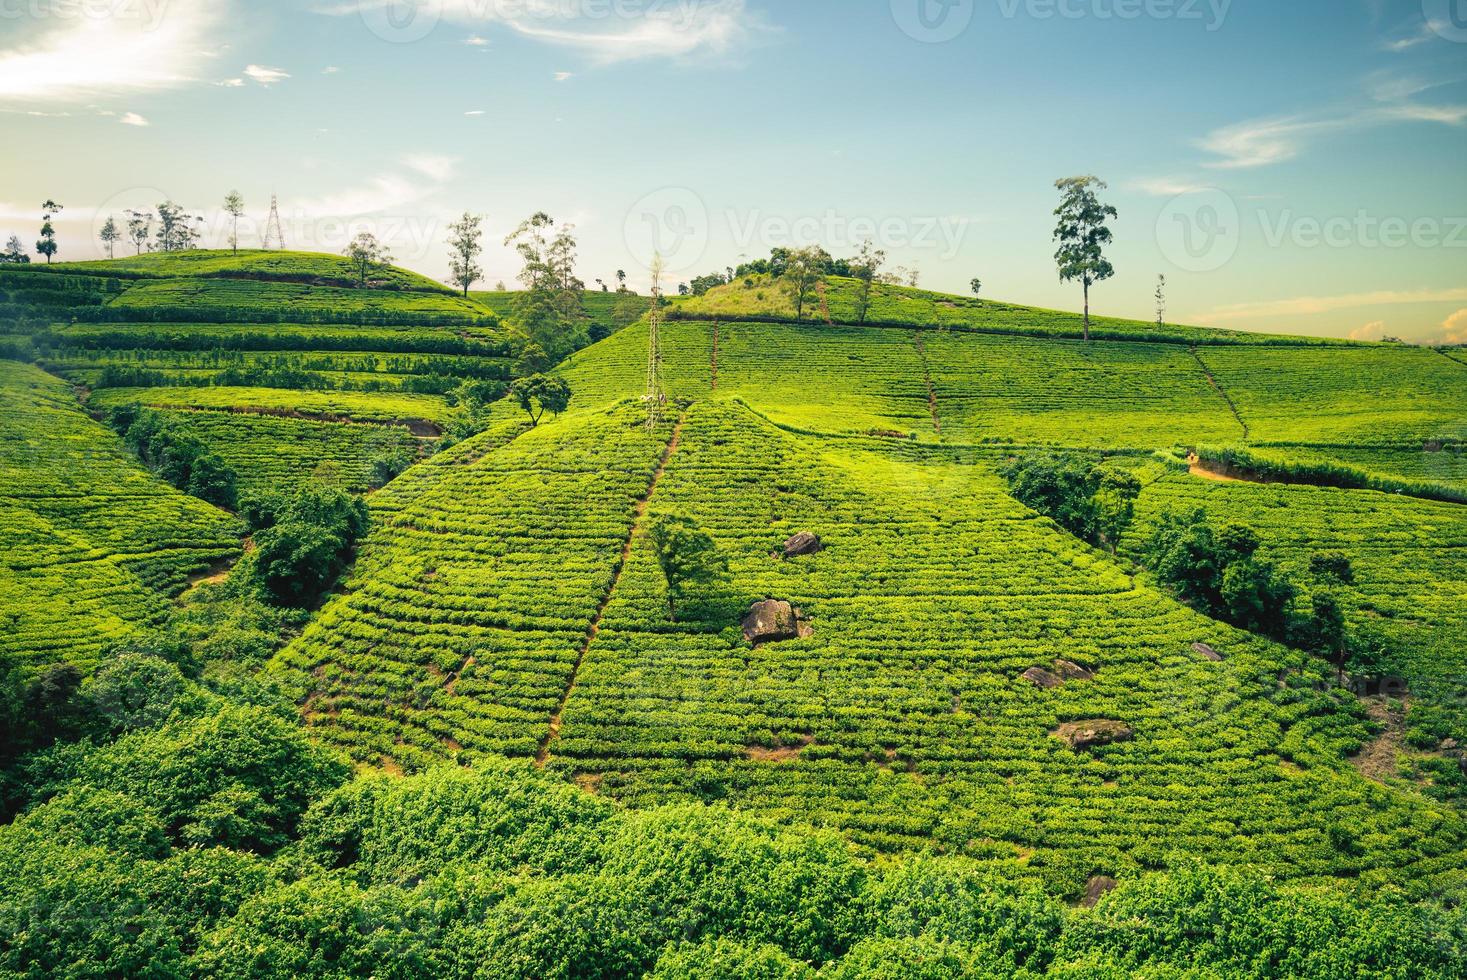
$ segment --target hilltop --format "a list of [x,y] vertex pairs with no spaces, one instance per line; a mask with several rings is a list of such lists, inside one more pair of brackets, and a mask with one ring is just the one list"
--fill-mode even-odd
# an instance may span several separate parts
[[[199,843],[258,852],[262,894],[287,907],[315,888],[340,910],[425,907],[494,923],[489,957],[520,956],[518,921],[562,921],[536,902],[593,902],[630,922],[663,922],[627,869],[708,845],[711,882],[814,882],[749,902],[795,922],[811,907],[862,909],[850,922],[823,911],[810,927],[591,925],[523,956],[534,970],[637,975],[681,949],[675,939],[764,942],[770,962],[869,964],[931,953],[880,945],[895,916],[917,916],[903,943],[935,943],[942,927],[908,903],[961,893],[964,922],[985,902],[1051,923],[975,956],[1002,975],[1114,960],[1118,976],[1174,955],[1085,932],[1158,921],[1218,889],[1233,909],[1302,908],[1297,973],[1323,976],[1345,933],[1408,898],[1462,900],[1467,874],[1461,745],[1467,545],[1467,365],[1441,351],[1097,319],[1086,343],[1075,315],[882,285],[863,324],[838,277],[799,321],[768,282],[737,283],[669,304],[659,330],[666,403],[648,426],[648,300],[628,325],[625,294],[586,294],[588,345],[543,370],[570,388],[569,408],[534,419],[505,388],[527,372],[513,293],[454,294],[398,269],[356,288],[331,256],[183,254],[0,273],[6,304],[3,504],[10,532],[0,591],[6,654],[33,673],[65,660],[89,674],[171,622],[201,616],[231,654],[195,670],[214,701],[45,772],[36,820],[64,821],[74,787],[96,786],[171,814],[145,864],[156,871]],[[321,600],[267,629],[268,614],[215,613],[244,599],[208,587],[251,547],[240,517],[167,486],[105,422],[151,410],[169,438],[206,447],[252,492],[326,485],[364,493],[371,520],[345,576]],[[1409,695],[1356,696],[1324,658],[1205,614],[1146,565],[1148,541],[1168,514],[1198,509],[1258,532],[1258,554],[1301,582],[1300,611],[1336,596],[1347,626],[1382,636]],[[1006,467],[1038,455],[1099,463],[1136,479],[1135,522],[1102,548],[1017,500]],[[203,797],[176,800],[133,776],[154,755],[208,771],[237,764],[200,746],[263,739],[292,775],[228,770]],[[674,515],[705,533],[727,570],[673,609],[651,526]],[[213,969],[250,929],[289,931],[243,898],[182,947]],[[790,602],[803,625],[782,641],[751,643],[742,621],[759,600]],[[800,532],[819,535],[822,551],[787,556],[784,542]],[[1262,927],[1229,925],[1225,939],[1246,945]],[[1326,582],[1315,570],[1321,553],[1348,576]]]

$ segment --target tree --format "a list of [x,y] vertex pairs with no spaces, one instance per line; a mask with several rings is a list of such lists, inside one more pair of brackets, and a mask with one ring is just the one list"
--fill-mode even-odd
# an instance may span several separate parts
[[796,321],[803,317],[803,309],[823,278],[824,263],[830,257],[816,245],[789,252],[789,258],[782,277],[787,291],[795,307]]
[[157,206],[159,226],[156,235],[158,249],[166,253],[188,250],[195,247],[199,238],[199,233],[194,224],[202,219],[187,212],[180,206],[171,201],[165,201]]
[[627,290],[626,284],[627,276],[626,272],[621,269],[617,269],[615,276],[618,284],[617,289],[618,292],[626,292]]
[[867,239],[863,243],[851,268],[852,275],[858,280],[857,305],[858,322],[864,323],[869,312],[873,282],[878,281],[881,268],[886,260],[886,252],[874,249],[871,240]]
[[1060,244],[1055,256],[1061,282],[1081,281],[1084,292],[1084,340],[1090,340],[1089,292],[1092,285],[1114,276],[1114,266],[1104,257],[1103,249],[1113,241],[1113,236],[1105,221],[1118,217],[1117,209],[1099,201],[1095,191],[1108,187],[1104,182],[1093,176],[1077,176],[1056,181],[1055,187],[1061,191],[1062,199],[1054,214],[1059,219],[1053,237]]
[[238,221],[245,211],[245,202],[237,190],[229,193],[224,200],[224,211],[230,215],[232,220],[230,242],[231,248],[236,256],[238,252]]
[[128,210],[127,237],[134,244],[139,255],[151,239],[153,216],[151,212],[144,212]]
[[1097,488],[1093,497],[1096,511],[1096,525],[1101,543],[1108,545],[1113,554],[1117,553],[1118,543],[1133,521],[1136,501],[1142,490],[1142,482],[1132,473],[1115,467],[1102,465],[1096,468],[1093,475],[1097,484]]
[[521,351],[515,365],[515,372],[521,376],[541,374],[546,371],[552,366],[552,362],[544,350],[537,343],[529,342]]
[[390,253],[378,240],[375,235],[369,232],[361,232],[352,241],[344,253],[350,260],[356,274],[359,287],[365,287],[372,271],[382,268],[391,263],[392,257]]
[[561,378],[538,374],[520,378],[512,383],[509,394],[529,416],[533,426],[537,426],[546,411],[556,416],[567,408],[572,398],[572,393],[567,383]]
[[115,243],[121,240],[123,236],[113,217],[109,216],[99,232],[99,238],[107,252],[108,258],[113,260]]
[[6,245],[4,253],[0,255],[0,263],[15,264],[28,264],[30,259],[19,236],[12,235]]
[[560,358],[584,345],[586,316],[582,302],[584,283],[575,276],[576,241],[571,226],[556,227],[554,220],[543,212],[538,212],[524,222],[504,241],[521,255],[523,265],[518,277],[526,290],[515,297],[514,312],[515,327],[525,340],[537,343],[553,358]]
[[1164,326],[1165,316],[1167,306],[1165,293],[1166,287],[1166,278],[1164,274],[1159,274],[1155,294],[1157,319],[1156,322],[1159,328]]
[[246,577],[258,583],[272,602],[293,607],[310,607],[344,570],[356,540],[368,527],[368,513],[364,502],[340,489],[308,486],[289,494],[266,495],[245,499],[239,511],[254,532],[255,547]]
[[977,296],[981,293],[982,286],[982,282],[980,278],[975,277],[970,282],[970,288],[974,295]]
[[1009,482],[1011,495],[1030,508],[1051,518],[1069,533],[1090,543],[1098,543],[1100,534],[1100,509],[1095,497],[1099,488],[1098,468],[1082,458],[1048,453],[1037,453],[1005,463],[998,472]]
[[482,253],[482,217],[465,211],[459,220],[449,226],[450,266],[450,281],[461,287],[466,298],[471,286],[483,277],[483,271],[476,261]]
[[60,250],[56,240],[54,226],[52,222],[55,216],[62,211],[63,207],[49,199],[42,205],[43,217],[39,240],[36,244],[36,249],[38,253],[46,256],[47,264],[51,264],[52,258]]
[[674,514],[656,515],[649,524],[648,533],[657,561],[666,581],[669,616],[675,622],[678,608],[693,586],[706,586],[726,574],[728,566],[711,537],[688,518]]

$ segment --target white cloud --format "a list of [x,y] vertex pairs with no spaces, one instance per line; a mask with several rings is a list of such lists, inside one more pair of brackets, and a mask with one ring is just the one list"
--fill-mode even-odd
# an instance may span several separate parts
[[[746,0],[701,0],[695,3],[646,4],[625,13],[593,16],[577,13],[574,4],[537,3],[497,4],[474,0],[438,0],[434,12],[444,19],[463,24],[496,23],[524,36],[541,42],[582,51],[596,61],[604,63],[651,58],[677,58],[723,54],[757,34],[769,29],[761,16],[747,9]],[[348,0],[320,9],[323,14],[343,15],[384,8],[398,0]],[[464,42],[473,46],[488,42],[476,34]]]
[[330,75],[339,73],[342,70],[336,66],[328,66],[322,70],[322,74]]
[[1208,185],[1172,178],[1142,178],[1131,182],[1127,186],[1134,191],[1152,196],[1165,197],[1172,197],[1199,192],[1211,189]]
[[140,127],[146,127],[151,124],[146,118],[134,112],[127,112],[120,117],[119,122],[125,125]]
[[1386,321],[1374,321],[1351,331],[1348,335],[1348,339],[1362,341],[1380,341],[1384,336]]
[[1298,115],[1249,121],[1217,129],[1199,141],[1199,146],[1218,157],[1204,165],[1214,169],[1247,169],[1285,162],[1298,157],[1313,139],[1333,133],[1360,131],[1385,125],[1409,122],[1422,122],[1456,126],[1467,124],[1467,105],[1428,105],[1413,101],[1415,97],[1444,83],[1425,83],[1413,78],[1376,73],[1365,81],[1370,102],[1347,108],[1306,116]]
[[254,64],[250,64],[243,70],[243,74],[259,84],[268,86],[291,77],[290,73],[278,68]]
[[346,218],[390,212],[406,208],[432,196],[453,176],[458,161],[454,158],[430,154],[420,154],[404,158],[402,164],[411,173],[387,172],[368,178],[358,186],[346,188],[323,197],[302,202],[298,207],[301,213],[314,217]]
[[233,88],[243,87],[245,83],[244,79],[236,77],[219,81],[214,84],[220,87]]
[[464,40],[464,44],[469,46],[480,47],[488,46],[490,42],[481,36],[473,35]]
[[1467,344],[1467,308],[1456,311],[1443,322],[1443,342],[1450,344]]
[[562,71],[560,72],[555,72],[553,77],[556,82],[564,82],[574,77],[574,73]]
[[1467,288],[1432,290],[1398,291],[1388,290],[1320,297],[1314,296],[1271,301],[1237,304],[1221,307],[1197,318],[1202,322],[1209,323],[1256,318],[1321,314],[1364,307],[1431,302],[1456,302],[1467,301]]
[[425,154],[416,154],[404,158],[404,164],[413,170],[436,181],[443,182],[451,178],[456,168],[457,162],[456,158],[441,155]]
[[0,41],[0,103],[55,103],[164,90],[196,81],[199,71],[210,57],[214,33],[225,24],[229,0],[191,0],[187,3],[121,3],[103,17],[79,11],[77,4],[63,0],[37,0],[50,15],[32,19],[33,28],[28,31],[9,20],[4,41]]
[[471,110],[465,112],[464,115],[470,117],[484,116],[485,110]]

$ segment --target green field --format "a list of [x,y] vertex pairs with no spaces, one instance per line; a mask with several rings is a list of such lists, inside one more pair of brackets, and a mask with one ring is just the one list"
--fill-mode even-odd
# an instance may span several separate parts
[[[1070,315],[882,286],[868,324],[848,324],[851,280],[828,284],[829,318],[790,323],[777,298],[738,285],[674,304],[660,331],[666,404],[647,426],[647,318],[614,330],[616,295],[587,295],[586,310],[607,336],[555,366],[573,398],[537,425],[512,398],[492,403],[466,435],[454,385],[513,377],[512,293],[455,296],[394,273],[395,290],[339,286],[325,257],[246,256],[237,266],[216,254],[3,275],[0,287],[29,311],[2,336],[37,363],[2,362],[0,650],[32,673],[67,660],[95,678],[127,641],[167,628],[248,657],[188,666],[194,699],[146,728],[35,756],[15,784],[28,810],[0,835],[0,859],[36,888],[29,842],[90,793],[120,814],[138,797],[168,816],[136,833],[168,842],[124,867],[107,851],[88,858],[122,882],[147,881],[186,859],[202,865],[175,893],[201,903],[199,877],[225,889],[175,949],[198,975],[275,957],[278,931],[426,942],[416,962],[448,973],[467,928],[497,976],[637,976],[676,953],[724,977],[720,951],[645,909],[632,880],[669,896],[704,874],[735,891],[677,900],[846,931],[842,940],[777,939],[769,957],[854,966],[833,976],[904,976],[884,929],[930,938],[923,903],[964,900],[963,921],[1044,932],[1029,960],[1072,976],[1336,976],[1346,934],[1445,936],[1467,891],[1467,819],[1453,781],[1467,727],[1458,681],[1467,674],[1467,521],[1459,501],[1467,368],[1435,351],[1100,321],[1086,344]],[[125,405],[148,406],[235,471],[241,493],[330,485],[363,493],[384,450],[407,449],[416,465],[366,498],[371,522],[340,582],[272,628],[248,583],[272,527],[258,525],[249,555],[222,587],[180,591],[243,552],[239,519],[166,487],[97,418]],[[1323,659],[1202,615],[1161,585],[1139,560],[1162,514],[1197,507],[1257,531],[1264,556],[1303,584],[1301,611],[1321,592],[1310,558],[1342,552],[1354,574],[1337,588],[1348,624],[1389,638],[1408,696],[1357,698]],[[1062,450],[1129,469],[1143,484],[1135,522],[1115,553],[1090,546],[1012,497],[1000,468],[1028,450]],[[671,609],[650,528],[671,513],[706,531],[728,571]],[[1168,932],[1166,965],[1128,951],[1159,905],[1216,914],[1222,945],[1273,935],[1272,952],[1206,952],[1219,969],[1186,971],[1198,919]],[[749,604],[767,598],[800,607],[805,636],[753,646],[739,628]],[[644,943],[600,973],[560,951],[631,936]],[[784,559],[782,543],[800,530],[820,535],[824,551]],[[1119,741],[1074,748],[1064,734],[1123,725]],[[1074,907],[1102,877],[1122,884],[1093,911]],[[1025,976],[1016,959],[978,971],[934,976]],[[236,745],[249,748],[248,772],[219,773]],[[72,859],[68,844],[40,847],[34,861]],[[57,291],[13,289],[19,279],[63,283]],[[55,312],[117,309],[135,321]],[[1419,939],[1445,961],[1455,947]]]
[[190,575],[239,554],[240,527],[229,515],[161,484],[137,463],[112,432],[88,419],[66,385],[30,366],[0,360],[0,387],[5,395],[0,415],[0,508],[4,513],[4,557],[0,566],[0,651],[29,668],[64,660],[90,667],[108,643],[158,621],[165,613],[166,598],[182,589]]

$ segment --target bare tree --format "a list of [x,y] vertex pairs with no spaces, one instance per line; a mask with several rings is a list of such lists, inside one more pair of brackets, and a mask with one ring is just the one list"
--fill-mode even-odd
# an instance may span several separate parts
[[153,213],[128,210],[127,238],[134,244],[139,255],[150,240],[153,220]]
[[245,203],[238,191],[231,191],[224,200],[224,211],[232,217],[230,243],[231,249],[236,256],[238,252],[238,225],[239,219],[245,212]]
[[108,260],[115,257],[114,253],[115,243],[121,240],[123,236],[113,217],[110,214],[99,233],[99,237],[107,252]]

